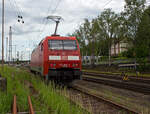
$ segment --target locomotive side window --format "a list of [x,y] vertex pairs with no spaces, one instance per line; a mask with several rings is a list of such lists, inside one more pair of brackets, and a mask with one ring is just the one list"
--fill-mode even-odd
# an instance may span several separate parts
[[62,50],[76,50],[77,49],[77,45],[75,40],[49,40],[48,43],[49,49]]

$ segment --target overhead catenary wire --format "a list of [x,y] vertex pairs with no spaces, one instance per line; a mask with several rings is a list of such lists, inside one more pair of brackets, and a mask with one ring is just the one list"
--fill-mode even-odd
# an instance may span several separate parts
[[[58,1],[55,8],[53,8],[55,9],[51,11],[51,15],[53,15],[55,12],[57,8],[58,7],[61,0],[58,0]],[[43,19],[46,19],[46,23],[45,23],[42,33],[44,31],[46,26],[48,22],[49,21],[45,18]],[[51,6],[50,6],[47,13],[47,15],[50,11]]]
[[110,0],[102,7],[104,8],[111,2],[113,1],[111,0]]
[[[45,17],[44,19],[43,17],[41,25],[44,25],[41,27],[40,25],[40,30],[38,35],[37,36],[37,37],[41,36],[42,32],[44,31],[45,27],[47,24],[48,19],[47,21]],[[46,14],[48,14],[48,13],[50,10],[52,5],[51,4],[52,4],[52,0],[51,0],[49,8],[48,9]],[[46,21],[45,22],[45,20],[46,20]]]
[[18,17],[19,13],[15,6],[14,2],[13,4],[11,0],[9,0],[9,4],[11,8],[16,10],[16,14],[15,12],[16,17]]
[[22,25],[24,23],[23,16],[23,12],[21,7],[19,7],[16,1],[17,0],[13,0],[15,5],[16,5],[16,9],[17,8],[19,13],[18,18],[18,22],[22,22]]
[[58,1],[55,8],[52,12],[52,14],[55,12],[59,5],[61,1],[62,0],[58,0]]
[[[52,4],[53,0],[50,0],[50,3],[48,4],[50,4],[46,13],[46,16],[43,18],[42,19],[41,23],[39,29],[40,27],[39,32],[36,37],[36,38],[41,37],[41,34],[42,36],[44,29],[45,31],[46,24],[47,26],[48,20],[46,18],[47,15],[50,11],[52,7]],[[34,48],[36,44],[34,40],[33,43]]]
[[[103,5],[101,10],[106,9],[104,8],[114,0],[108,0],[110,1],[106,2],[107,3]],[[83,18],[79,18],[81,19],[85,19],[85,17],[81,17]],[[80,24],[77,26],[80,27]],[[91,20],[92,20],[92,19],[91,18]]]
[[[39,36],[40,38],[41,36],[42,35],[44,30],[45,30],[46,24],[47,26],[48,20],[46,18],[42,19],[47,21],[45,22],[42,29],[37,37]],[[54,9],[52,10],[51,11],[51,15],[53,15],[57,9],[61,1],[62,0],[58,0],[58,1]],[[49,13],[52,5],[50,5],[50,7],[48,8],[47,15]],[[52,2],[52,1],[51,0],[51,2]]]
[[17,10],[16,11],[16,17],[18,18],[18,22],[22,21],[20,22],[24,23],[23,16],[23,10],[22,12],[21,7],[19,7],[16,1],[17,0],[9,0],[10,5],[12,8],[13,9]]
[[[24,23],[23,18],[23,12],[16,1],[17,0],[10,0],[8,1],[11,8],[12,9],[14,10],[12,10],[16,17],[18,22],[19,22]],[[12,42],[12,31],[11,34],[8,35],[10,35],[9,40],[10,40],[9,43],[9,54],[10,52],[9,57],[9,61],[13,60],[12,59],[12,45],[13,47]],[[16,32],[16,35],[18,33],[14,28],[14,26],[17,24],[15,23],[14,23],[11,28],[12,29],[14,29],[12,30]],[[17,18],[20,17],[22,18]],[[18,21],[18,20],[19,20],[20,21]],[[14,33],[14,32],[13,31],[13,33]],[[16,52],[15,53],[16,55]]]
[[13,0],[11,0],[15,2],[13,2],[15,6],[18,11],[19,15],[22,15],[21,12],[22,14],[21,9],[18,5],[16,1],[17,0]]
[[10,4],[10,6],[11,4],[14,10],[15,8],[17,15],[22,15],[22,13],[21,9],[18,5],[16,1],[17,0],[9,0]]

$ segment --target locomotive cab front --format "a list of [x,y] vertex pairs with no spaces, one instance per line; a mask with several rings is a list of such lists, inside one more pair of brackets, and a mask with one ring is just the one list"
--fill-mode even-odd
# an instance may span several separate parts
[[63,80],[67,80],[80,79],[81,77],[81,59],[79,46],[77,41],[75,37],[56,37],[52,36],[54,37],[48,37],[47,39],[47,43],[45,56],[47,60],[46,61],[44,65],[44,70],[48,79],[52,79],[61,81]]

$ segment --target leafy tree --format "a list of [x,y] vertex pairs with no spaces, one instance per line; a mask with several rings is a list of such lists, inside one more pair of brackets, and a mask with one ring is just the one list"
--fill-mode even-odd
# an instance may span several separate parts
[[138,26],[140,22],[141,17],[145,7],[145,4],[146,0],[125,0],[125,4],[126,3],[124,7],[124,10],[125,8],[124,14],[126,18],[126,23],[128,31],[128,33],[127,37],[130,38],[130,39],[133,43],[133,45],[136,37],[136,35],[138,28]]
[[110,47],[111,49],[112,40],[115,36],[116,32],[117,15],[118,14],[114,14],[116,13],[110,10],[112,9],[105,9],[98,18],[99,26],[100,30],[103,30],[101,31],[103,35],[103,37],[108,41],[108,45],[109,51],[108,49],[109,53],[109,66],[110,64],[110,60],[111,54]]
[[115,25],[114,34],[115,32],[113,40],[115,52],[114,53],[116,56],[116,46],[114,45],[118,44],[118,49],[120,49],[120,42],[125,39],[128,39],[126,38],[127,36],[127,30],[125,17],[123,13],[122,11],[121,13],[117,15],[117,19],[115,21]]
[[[114,43],[118,43],[124,38],[126,31],[124,28],[125,23],[124,19],[125,21],[124,15],[120,14],[117,14],[110,9],[105,9],[99,16],[91,21],[90,21],[87,19],[85,19],[84,23],[80,26],[78,30],[77,30],[71,35],[75,35],[78,38],[81,49],[83,55],[91,55],[92,57],[101,55],[106,56],[110,55],[110,51],[109,51],[111,46],[112,40]],[[94,64],[94,57],[92,60],[92,64]]]
[[[142,15],[144,11],[145,5],[144,5],[146,0],[125,0],[125,4],[126,3],[124,7],[125,11],[118,14],[117,14],[113,11],[110,9],[105,9],[98,17],[93,19],[90,21],[87,19],[84,20],[84,22],[72,35],[76,36],[79,42],[82,54],[83,55],[89,55],[95,57],[93,56],[103,55],[108,56],[109,54],[109,62],[110,60],[110,50],[112,43],[117,44],[118,44],[124,39],[128,39],[133,42],[132,43],[132,48],[131,46],[128,51],[123,54],[129,56],[127,57],[132,57],[135,50],[138,50],[136,54],[140,57],[139,53],[143,52],[141,56],[141,57],[146,56],[147,56],[147,53],[150,48],[150,44],[148,38],[150,36],[144,36],[145,40],[146,41],[142,41],[144,43],[141,43],[142,37],[143,33],[144,35],[149,34],[149,33],[144,34],[145,30],[149,30],[150,27],[148,26],[149,24],[146,17],[142,16]],[[146,28],[144,31],[145,26],[143,25],[147,23]],[[91,63],[94,64],[94,58]],[[142,19],[143,21],[140,20]],[[146,49],[144,50],[141,49]]]
[[148,8],[144,11],[144,12],[142,16],[141,21],[138,28],[136,38],[135,44],[136,46],[135,45],[136,50],[136,54],[138,58],[147,57],[149,54],[150,56],[150,7]]
[[79,46],[81,50],[81,54],[84,55],[85,55],[86,46],[85,39],[86,41],[84,34],[83,28],[81,25],[78,30],[77,29],[74,33],[67,35],[70,36],[76,36],[77,40],[78,40]]

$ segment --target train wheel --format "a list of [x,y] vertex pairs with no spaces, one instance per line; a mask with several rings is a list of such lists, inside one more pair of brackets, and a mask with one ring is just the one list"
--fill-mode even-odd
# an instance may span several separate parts
[[82,75],[81,76],[80,74],[79,79],[82,80]]

